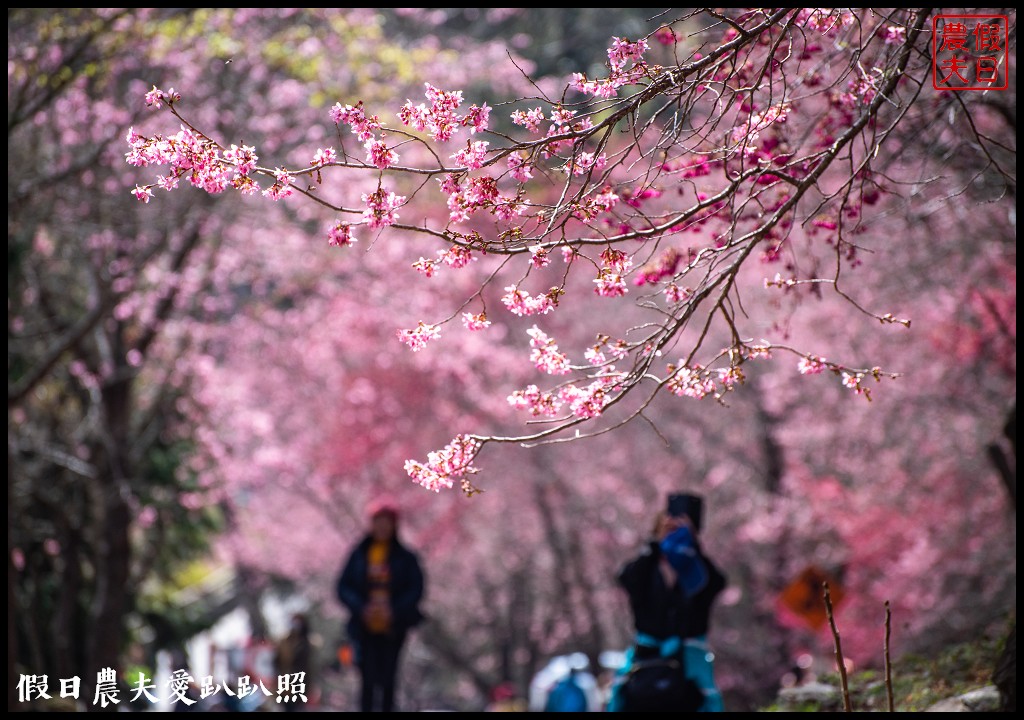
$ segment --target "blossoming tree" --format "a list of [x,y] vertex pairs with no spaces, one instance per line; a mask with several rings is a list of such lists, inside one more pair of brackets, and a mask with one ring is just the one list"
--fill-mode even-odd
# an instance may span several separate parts
[[[464,431],[422,463],[409,459],[405,469],[414,480],[434,491],[458,483],[471,494],[476,455],[490,442],[534,443],[604,431],[638,416],[660,392],[694,398],[720,398],[742,383],[752,363],[780,355],[792,355],[801,374],[831,373],[853,393],[870,399],[873,384],[896,375],[875,365],[859,366],[765,335],[760,309],[747,307],[753,275],[780,293],[815,293],[827,286],[848,300],[852,309],[886,325],[907,326],[911,319],[858,302],[855,278],[863,253],[859,240],[873,228],[871,210],[905,178],[888,176],[887,149],[896,146],[899,128],[920,106],[939,112],[962,101],[929,92],[930,14],[918,9],[867,13],[783,9],[727,13],[704,9],[673,19],[643,39],[613,38],[601,77],[575,73],[564,86],[523,99],[500,119],[486,100],[428,84],[423,97],[390,109],[369,107],[361,101],[338,102],[327,115],[338,131],[333,141],[291,164],[283,157],[264,167],[258,148],[218,138],[190,121],[179,91],[154,88],[145,96],[149,106],[168,109],[183,124],[176,135],[129,133],[127,161],[136,166],[164,166],[157,179],[134,189],[141,201],[185,181],[215,194],[231,190],[279,201],[308,200],[335,214],[325,232],[328,243],[344,248],[396,230],[421,239],[424,255],[414,263],[426,278],[484,262],[491,273],[460,306],[397,330],[398,339],[417,352],[459,321],[471,332],[486,332],[497,311],[537,319],[525,338],[530,358],[546,381],[513,392],[508,401],[531,418],[531,431],[507,436]],[[608,324],[597,323],[588,344],[569,346],[545,327],[560,307],[593,296],[594,314],[609,314]],[[361,185],[357,200],[340,191],[335,176]],[[444,202],[448,217],[433,221],[422,206]],[[630,302],[629,313],[609,309]]]
[[[519,336],[524,360],[546,378],[474,403],[495,415],[442,412],[451,395],[438,388],[424,402],[448,423],[505,423],[494,400],[504,401],[527,416],[529,432],[464,433],[423,462],[404,463],[412,479],[433,491],[458,483],[469,495],[484,486],[472,481],[480,448],[494,443],[540,444],[600,435],[639,417],[667,427],[662,395],[726,402],[728,392],[769,371],[756,369],[771,357],[792,357],[797,374],[834,376],[841,388],[870,400],[875,382],[897,375],[872,362],[829,359],[862,357],[866,324],[906,331],[913,315],[888,310],[896,302],[935,323],[929,304],[877,286],[877,256],[906,257],[923,244],[896,214],[903,184],[924,179],[936,160],[928,154],[966,137],[979,151],[960,175],[984,177],[994,199],[1013,181],[1012,154],[992,130],[1000,109],[930,89],[930,15],[916,10],[866,13],[782,9],[774,13],[702,11],[662,23],[644,38],[613,38],[602,75],[577,73],[558,86],[537,79],[535,96],[504,103],[427,83],[424,95],[386,108],[343,97],[325,116],[335,135],[289,165],[285,157],[261,166],[262,150],[230,138],[215,138],[188,115],[188,94],[152,88],[146,102],[177,115],[182,129],[176,136],[129,134],[129,163],[167,166],[157,182],[135,188],[141,201],[184,180],[217,194],[234,190],[286,203],[302,200],[327,224],[319,240],[350,254],[368,244],[386,267],[405,260],[422,275],[420,286],[403,285],[404,305],[424,313],[393,329],[396,338],[421,358],[419,380],[403,390],[404,398],[446,378],[452,357],[471,358],[476,381],[489,369],[517,376],[507,333]],[[749,461],[764,466],[765,500],[732,498],[738,507],[759,508],[764,522],[733,516],[738,535],[754,547],[788,536],[803,551],[780,558],[764,597],[773,597],[809,552],[892,584],[890,569],[875,550],[843,556],[878,518],[867,510],[874,490],[839,490],[799,421],[794,389],[772,380],[759,412],[766,437],[788,428]],[[912,507],[949,508],[965,476],[938,463],[895,482],[900,494],[927,476],[945,489],[932,501],[914,496]],[[876,534],[883,545],[918,547],[919,557],[904,556],[909,569],[953,551],[922,525],[908,535]],[[344,448],[345,462],[326,461],[323,488],[332,488],[331,475],[398,452],[384,437],[376,446]],[[950,197],[974,200],[961,181],[924,185],[909,207],[934,207]],[[861,505],[860,519],[835,525],[832,549],[806,530],[836,512],[836,502]],[[946,608],[939,585],[924,589],[916,572],[905,575],[908,602],[915,587],[929,598],[922,624]],[[966,252],[964,262],[979,274],[1007,272],[1006,260]],[[995,523],[1000,503],[974,506],[960,538],[977,523]],[[835,465],[851,478],[870,474],[852,447]],[[811,378],[797,387],[816,398],[815,412],[838,401]],[[880,600],[874,591],[851,597],[861,624]],[[848,420],[852,438],[869,436],[871,410]],[[858,629],[848,647],[858,658],[870,652],[874,639]],[[883,333],[872,345],[876,358],[905,359],[884,349],[892,336]],[[772,464],[782,445],[802,454],[801,460]],[[831,301],[816,313],[809,301],[830,295],[846,304],[844,314]],[[795,329],[800,312],[819,318],[813,332]],[[1002,306],[1006,284],[997,279],[988,298]],[[908,238],[899,248],[885,242],[895,226]],[[380,428],[415,420],[386,414]],[[354,315],[335,330],[339,335],[360,326]],[[483,587],[490,584],[471,563],[466,569]],[[929,123],[936,115],[952,118],[944,128]],[[983,317],[1006,319],[1005,307]],[[435,351],[443,332],[450,347]],[[274,474],[260,481],[272,490]]]
[[[778,623],[776,595],[810,561],[846,570],[839,620],[850,659],[868,663],[878,649],[877,616],[884,599],[898,611],[897,647],[917,649],[978,627],[1003,608],[1014,576],[1004,498],[992,493],[981,448],[993,439],[1015,385],[1015,228],[1003,192],[1013,188],[1012,94],[934,93],[928,77],[930,18],[911,11],[738,13],[713,11],[658,19],[597,49],[603,64],[556,80],[493,45],[397,42],[373,11],[220,10],[190,14],[99,11],[74,27],[96,36],[117,65],[90,75],[74,34],[56,37],[60,53],[35,53],[53,39],[10,42],[13,159],[11,324],[12,616],[32,671],[63,672],[61,657],[85,677],[116,657],[138,582],[160,572],[214,507],[229,519],[217,551],[237,566],[286,578],[332,611],[331,583],[347,544],[363,529],[362,504],[384,486],[402,497],[402,532],[425,555],[431,620],[416,640],[407,670],[426,694],[445,676],[458,686],[437,692],[470,704],[500,680],[525,681],[550,655],[583,648],[590,656],[628,641],[625,609],[610,574],[644,537],[662,493],[689,484],[709,496],[707,544],[733,580],[713,636],[728,696],[755,708],[802,649],[828,648],[828,635]],[[36,68],[73,80],[48,111]],[[465,502],[456,492],[426,496],[404,474],[427,487],[493,490]],[[178,135],[142,99],[152,84],[149,101],[182,116]],[[125,171],[122,139],[131,124],[128,159],[164,168]],[[450,451],[403,463],[463,432]],[[874,366],[904,375],[876,388]],[[111,303],[89,306],[91,288]],[[475,452],[490,446],[475,475]]]

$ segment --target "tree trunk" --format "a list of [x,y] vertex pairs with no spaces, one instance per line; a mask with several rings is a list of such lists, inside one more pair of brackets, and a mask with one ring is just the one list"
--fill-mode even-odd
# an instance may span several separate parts
[[17,574],[14,566],[13,557],[14,544],[12,530],[13,525],[12,470],[10,444],[8,444],[8,451],[8,597],[8,712],[14,712],[18,710],[18,705],[16,691],[19,660],[19,653],[17,631],[15,616],[16,599],[14,589],[17,582]]
[[[127,479],[132,475],[128,465],[128,434],[132,397],[130,377],[126,375],[111,382],[103,391],[103,404],[106,424],[104,442],[105,446],[100,452],[103,462],[98,463],[97,529],[96,590],[90,615],[92,625],[88,643],[86,674],[82,679],[83,691],[87,688],[92,694],[97,672],[112,667],[120,677],[120,656],[124,640],[124,623],[129,604],[130,536],[131,511],[128,502],[130,495]],[[97,704],[89,706],[90,710],[101,710]],[[118,706],[108,706],[107,710],[116,710]]]

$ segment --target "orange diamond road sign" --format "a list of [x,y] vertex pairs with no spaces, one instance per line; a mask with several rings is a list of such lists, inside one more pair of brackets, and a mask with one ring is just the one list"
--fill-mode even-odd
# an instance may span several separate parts
[[784,606],[806,622],[812,629],[817,630],[824,626],[828,620],[824,598],[824,583],[828,583],[831,601],[834,609],[842,599],[844,593],[839,583],[832,575],[815,566],[808,566],[780,593],[780,600]]

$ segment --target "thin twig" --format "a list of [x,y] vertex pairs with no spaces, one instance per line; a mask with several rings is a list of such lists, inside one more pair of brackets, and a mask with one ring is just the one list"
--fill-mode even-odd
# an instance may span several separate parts
[[894,712],[894,701],[891,670],[890,653],[891,611],[888,599],[885,603],[885,623],[884,646],[885,683],[886,687],[888,708],[888,712]]
[[834,619],[833,610],[828,583],[823,581],[824,599],[828,618],[834,639],[836,661],[839,671],[845,712],[851,712],[851,705],[846,670],[841,648],[840,636]]

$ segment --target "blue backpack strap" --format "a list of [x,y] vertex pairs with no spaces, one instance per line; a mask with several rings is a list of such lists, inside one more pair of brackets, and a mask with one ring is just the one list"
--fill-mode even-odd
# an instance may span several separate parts
[[697,684],[704,694],[705,700],[698,712],[724,712],[723,700],[714,678],[714,655],[707,643],[705,635],[686,639],[684,645],[685,663],[687,676]]
[[636,644],[640,646],[657,649],[661,657],[669,657],[679,654],[682,648],[682,639],[678,636],[671,636],[664,639],[660,639],[644,633],[638,633],[636,637]]

